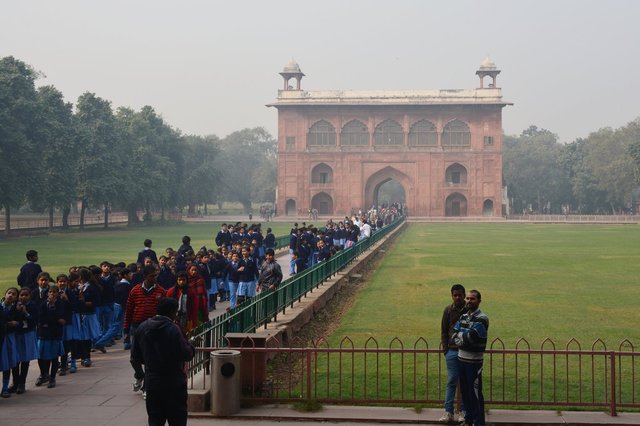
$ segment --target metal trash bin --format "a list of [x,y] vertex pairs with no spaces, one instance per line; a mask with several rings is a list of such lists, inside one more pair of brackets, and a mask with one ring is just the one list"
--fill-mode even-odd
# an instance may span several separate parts
[[238,413],[240,409],[241,383],[240,367],[241,359],[241,355],[240,351],[234,350],[216,350],[211,353],[211,413],[217,416],[228,416]]

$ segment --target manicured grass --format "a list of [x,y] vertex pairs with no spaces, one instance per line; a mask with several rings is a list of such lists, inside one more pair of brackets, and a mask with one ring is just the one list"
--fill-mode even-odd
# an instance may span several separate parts
[[[39,253],[39,263],[43,269],[54,276],[60,273],[67,273],[70,266],[98,264],[105,260],[115,263],[121,261],[128,263],[136,261],[138,251],[142,249],[144,239],[149,238],[154,242],[152,247],[160,256],[168,246],[177,250],[184,235],[189,235],[192,240],[191,244],[196,250],[203,246],[215,248],[214,238],[220,227],[220,222],[201,223],[128,228],[124,227],[115,227],[108,230],[93,229],[82,232],[75,230],[64,232],[55,232],[48,235],[0,240],[0,291],[3,295],[6,288],[16,285],[16,279],[20,268],[26,261],[25,254],[28,249],[36,249]],[[271,222],[263,224],[263,232],[270,226],[276,236],[288,234],[291,227],[290,223]]]
[[386,348],[393,337],[398,337],[411,347],[419,336],[426,338],[432,348],[439,345],[440,321],[443,309],[450,301],[450,288],[453,283],[462,283],[468,289],[478,289],[482,294],[481,308],[490,318],[489,339],[501,338],[507,347],[514,347],[517,339],[523,336],[536,350],[547,336],[561,349],[574,336],[587,349],[596,339],[601,337],[609,349],[616,349],[623,339],[628,338],[636,345],[640,344],[636,325],[640,319],[640,312],[634,304],[640,297],[640,226],[481,224],[410,224],[373,274],[367,286],[332,336],[334,343],[346,335],[360,343],[372,335]]

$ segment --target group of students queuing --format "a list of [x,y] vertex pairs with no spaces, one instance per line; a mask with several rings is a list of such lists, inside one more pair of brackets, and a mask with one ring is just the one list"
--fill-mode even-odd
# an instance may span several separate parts
[[323,229],[317,229],[312,225],[308,226],[303,222],[300,228],[296,222],[290,232],[289,243],[289,250],[291,257],[289,265],[289,275],[296,275],[320,262],[325,261],[339,251],[347,249],[356,244],[359,240],[370,237],[373,232],[390,223],[398,214],[397,210],[389,211],[385,208],[379,212],[372,210],[364,214],[354,215],[350,218],[346,216],[343,221],[335,222],[331,218]]
[[[23,265],[17,278],[18,286],[7,289],[0,307],[0,369],[2,373],[2,397],[24,393],[30,361],[37,359],[40,372],[35,384],[52,388],[56,386],[56,376],[77,372],[78,366],[91,367],[91,351],[106,353],[106,348],[123,338],[125,350],[131,348],[130,337],[143,321],[154,316],[158,301],[165,297],[176,298],[179,307],[176,322],[185,334],[208,320],[209,312],[216,309],[216,302],[229,301],[230,310],[256,296],[258,292],[276,289],[283,279],[281,268],[275,260],[276,239],[270,227],[263,236],[260,224],[223,224],[215,238],[216,249],[192,249],[190,236],[184,236],[178,250],[167,248],[164,255],[157,256],[148,238],[133,264],[105,262],[98,265],[70,267],[68,274],[60,274],[54,279],[38,265],[38,253],[32,249],[26,253],[27,263]],[[349,248],[361,238],[368,238],[375,229],[390,222],[386,215],[363,215],[337,222],[329,221],[324,229],[295,224],[291,231],[289,250],[292,256],[289,273],[293,275],[330,258],[336,251]],[[134,365],[136,381],[138,390],[143,373],[140,366]]]
[[[93,285],[94,275],[88,268],[80,268],[68,274],[61,274],[56,277],[55,285],[50,285],[52,280],[49,273],[42,271],[35,276],[35,285],[8,288],[1,301],[0,318],[0,370],[2,370],[2,384],[1,397],[6,398],[13,393],[20,394],[24,393],[30,362],[37,358],[40,374],[35,384],[39,386],[46,384],[48,388],[56,387],[56,374],[64,375],[77,372],[77,359],[88,368],[91,364],[90,356],[92,344],[101,334],[97,312],[100,295],[97,287]],[[37,260],[37,252],[30,250],[26,256],[33,265]],[[12,378],[12,386],[8,385]]]

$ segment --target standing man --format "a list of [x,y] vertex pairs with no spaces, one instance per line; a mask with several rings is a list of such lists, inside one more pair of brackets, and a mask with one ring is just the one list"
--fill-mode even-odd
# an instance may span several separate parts
[[464,425],[485,426],[484,399],[482,393],[482,377],[483,357],[486,347],[489,324],[489,319],[479,308],[481,301],[481,293],[472,289],[466,297],[466,304],[467,312],[462,314],[459,320],[454,327],[453,341],[459,347],[458,356],[460,363],[460,379],[462,398],[466,412],[464,421]]
[[[465,310],[465,288],[460,284],[454,284],[451,289],[452,304],[448,305],[444,310],[441,323],[441,345],[445,357],[448,377],[447,381],[445,399],[444,403],[445,413],[439,420],[439,422],[450,423],[455,421],[454,412],[454,402],[459,380],[459,372],[458,347],[452,338],[454,327]],[[460,422],[464,420],[464,403],[459,408],[460,414],[457,420]]]
[[132,358],[145,365],[146,373],[145,381],[146,397],[146,407],[148,415],[148,422],[149,426],[164,425],[167,420],[170,426],[187,425],[187,378],[185,372],[185,363],[194,358],[195,350],[192,344],[187,341],[179,327],[175,322],[178,309],[178,301],[173,298],[164,298],[158,303],[156,315],[145,321],[137,328],[133,341]]
[[[157,271],[155,265],[146,265],[143,270],[143,282],[133,287],[130,292],[127,301],[124,320],[124,340],[128,341],[130,336],[132,337],[131,346],[133,347],[135,338],[136,330],[144,321],[156,315],[158,305],[165,296],[165,290],[156,283]],[[136,392],[143,388],[143,383],[145,375],[141,362],[132,355],[130,361],[133,368],[135,381],[133,385],[133,391]]]
[[152,240],[148,239],[145,239],[143,245],[144,243],[144,247],[138,254],[137,261],[135,262],[144,264],[145,258],[150,258],[154,264],[158,264],[158,260],[156,252],[151,248],[152,244]]
[[265,251],[265,259],[259,269],[258,285],[262,292],[269,289],[272,290],[276,289],[283,279],[283,274],[280,266],[275,259],[274,250],[270,248]]
[[38,252],[34,250],[28,250],[26,253],[27,262],[21,267],[19,275],[17,277],[17,282],[21,289],[22,288],[26,287],[33,291],[38,287],[37,283],[37,279],[38,275],[43,271],[38,263]]

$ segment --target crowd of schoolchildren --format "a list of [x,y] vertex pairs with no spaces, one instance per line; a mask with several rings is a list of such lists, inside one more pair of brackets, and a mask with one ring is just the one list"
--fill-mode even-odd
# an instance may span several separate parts
[[[24,393],[30,362],[37,359],[40,373],[34,385],[56,387],[56,376],[78,372],[78,365],[90,368],[92,351],[104,352],[118,340],[124,339],[124,349],[130,349],[129,329],[145,318],[137,318],[136,306],[153,290],[162,297],[175,297],[179,303],[177,322],[186,334],[208,320],[209,312],[216,309],[216,302],[229,301],[230,310],[255,296],[258,292],[276,288],[283,278],[280,268],[273,259],[277,240],[269,227],[263,236],[260,224],[250,225],[237,223],[232,225],[223,224],[215,237],[216,251],[204,247],[197,251],[192,248],[190,237],[184,236],[178,251],[168,248],[159,258],[153,249],[151,240],[145,240],[136,262],[128,265],[123,262],[115,264],[105,261],[98,265],[69,267],[69,273],[52,277],[38,265],[38,252],[30,249],[26,254],[27,262],[21,269],[17,279],[19,287],[11,287],[6,292],[0,306],[0,370],[2,374],[2,398]],[[336,223],[330,220],[324,229],[295,224],[291,230],[289,250],[291,255],[289,273],[293,275],[329,258],[338,250],[348,249],[360,239],[369,237],[374,230],[388,223],[401,212],[391,207],[377,212],[352,217]],[[152,269],[153,284],[144,282]]]

